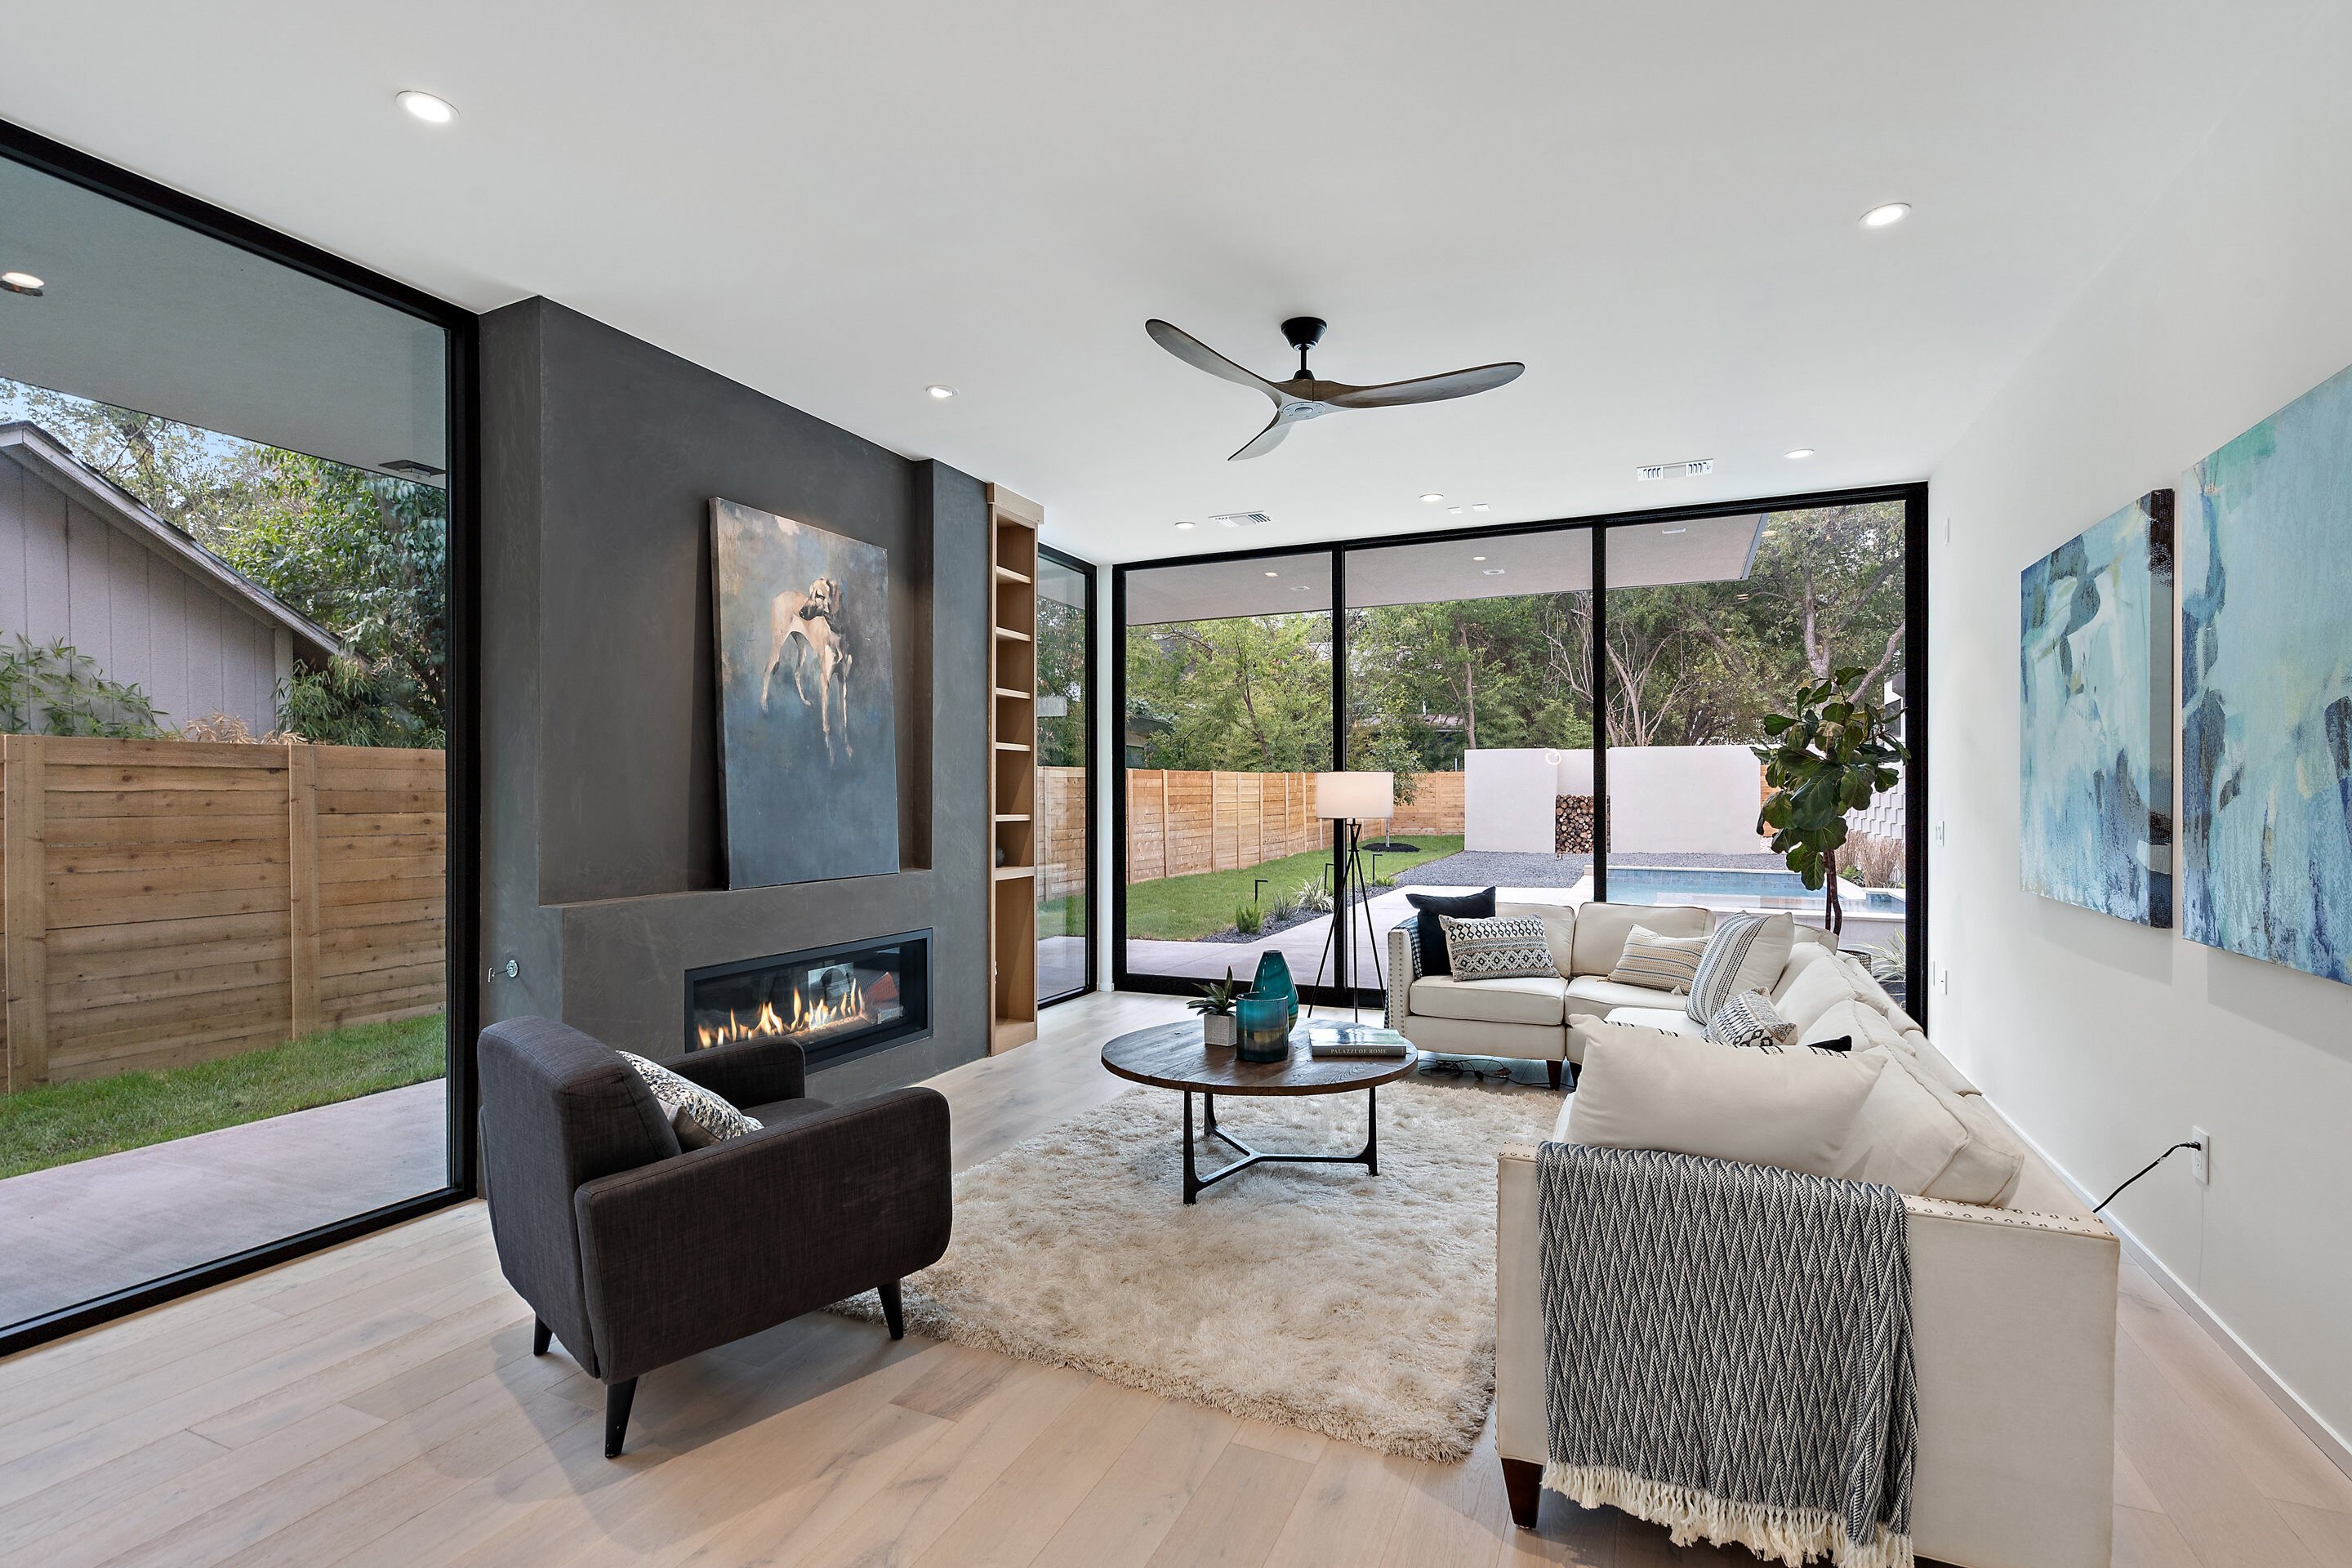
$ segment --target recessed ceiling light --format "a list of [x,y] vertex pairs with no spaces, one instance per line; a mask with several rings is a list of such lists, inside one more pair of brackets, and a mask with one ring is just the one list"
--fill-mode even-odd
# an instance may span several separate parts
[[1421,495],[1419,499],[1425,503],[1434,503],[1441,502],[1445,499],[1441,493],[1428,492]]
[[1278,576],[1278,573],[1275,571],[1267,571],[1263,574],[1268,578],[1274,578]]
[[1784,455],[1788,460],[1801,460],[1809,458],[1814,455],[1815,449],[1809,447],[1800,447],[1789,451]]
[[1295,593],[1305,593],[1312,591],[1313,584],[1297,584],[1292,586],[1290,590]]
[[1192,521],[1178,521],[1172,526],[1181,531],[1189,531],[1193,529],[1196,525]]
[[1472,560],[1476,563],[1482,563],[1489,559],[1485,555],[1473,555]]
[[956,388],[943,384],[931,384],[926,387],[927,394],[934,399],[940,400],[950,399],[957,395]]
[[413,117],[431,124],[448,124],[457,118],[457,110],[448,101],[432,93],[410,89],[396,94],[396,102]]
[[1472,503],[1471,511],[1483,513],[1489,511],[1490,508],[1488,503]]
[[1462,515],[1465,509],[1458,505],[1447,509],[1450,515]]
[[1481,574],[1491,576],[1506,574],[1507,569],[1503,568],[1485,568]]
[[1665,535],[1676,535],[1687,532],[1687,527],[1676,527],[1661,529],[1662,533]]
[[1864,214],[1860,221],[1864,227],[1883,228],[1903,221],[1910,214],[1911,208],[1908,203],[1894,202],[1875,206]]
[[38,276],[18,270],[0,271],[0,285],[14,292],[31,295],[39,295],[45,288],[45,280]]

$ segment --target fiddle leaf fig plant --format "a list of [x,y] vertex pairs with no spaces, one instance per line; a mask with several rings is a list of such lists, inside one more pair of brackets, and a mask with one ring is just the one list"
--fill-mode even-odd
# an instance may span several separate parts
[[1866,672],[1859,667],[1840,669],[1794,693],[1789,712],[1767,714],[1760,722],[1771,743],[1751,748],[1764,766],[1763,782],[1769,792],[1759,815],[1759,832],[1771,834],[1770,847],[1811,890],[1826,889],[1825,918],[1832,933],[1842,932],[1843,914],[1839,890],[1838,856],[1848,837],[1847,814],[1866,807],[1876,795],[1895,785],[1908,752],[1885,708],[1861,688]]

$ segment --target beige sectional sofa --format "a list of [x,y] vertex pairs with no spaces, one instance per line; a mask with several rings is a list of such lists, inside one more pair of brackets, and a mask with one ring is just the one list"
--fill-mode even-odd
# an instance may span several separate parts
[[[1853,960],[1817,942],[1797,942],[1774,992],[1817,1037],[1832,1030],[1891,1058],[1849,1142],[1843,1174],[1892,1184],[1906,1194],[1919,1426],[1913,1513],[1916,1552],[1963,1568],[2105,1568],[2111,1552],[2116,1239]],[[1391,938],[1391,1023],[1429,1050],[1582,1061],[1586,1044],[1641,1026],[1694,1035],[1679,997],[1651,992],[1623,1002],[1591,982],[1614,963],[1601,951],[1637,921],[1659,930],[1657,908],[1546,911],[1562,973],[1556,983],[1444,982],[1412,976],[1409,952]],[[1517,1145],[1504,1149],[1498,1163],[1497,1447],[1520,1521],[1531,1524],[1546,1444],[1535,1148]],[[1511,1003],[1479,1003],[1462,994],[1515,985]],[[1560,1021],[1545,1022],[1556,997]]]

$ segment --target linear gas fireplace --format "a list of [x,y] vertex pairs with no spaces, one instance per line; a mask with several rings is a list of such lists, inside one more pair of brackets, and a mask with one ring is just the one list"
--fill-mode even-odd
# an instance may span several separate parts
[[751,1038],[786,1037],[800,1043],[813,1069],[930,1034],[930,931],[924,930],[802,952],[691,970],[686,974],[686,1048],[690,1051]]

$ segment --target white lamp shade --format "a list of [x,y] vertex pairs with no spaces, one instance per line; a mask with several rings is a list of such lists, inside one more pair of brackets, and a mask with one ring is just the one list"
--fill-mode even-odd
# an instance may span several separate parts
[[1318,817],[1361,820],[1388,817],[1393,811],[1393,777],[1391,772],[1330,772],[1316,774],[1316,814]]

